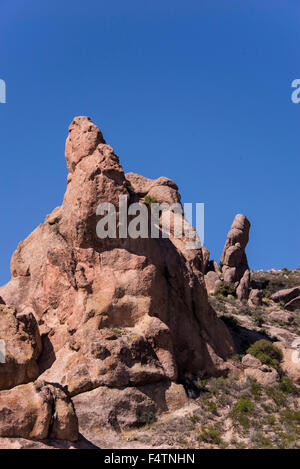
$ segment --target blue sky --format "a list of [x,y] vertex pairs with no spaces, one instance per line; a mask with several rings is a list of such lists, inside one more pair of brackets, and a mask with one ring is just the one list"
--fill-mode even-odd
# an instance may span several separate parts
[[299,267],[300,212],[299,205],[299,128],[300,106],[291,102],[291,82],[299,77],[300,4],[298,0],[206,1],[90,0],[86,2],[75,0],[1,0],[0,59],[0,77],[7,83],[7,104],[0,104],[0,196],[2,227],[0,234],[0,284],[8,282],[10,258],[19,241],[23,240],[62,200],[66,185],[66,167],[64,157],[64,146],[68,126],[75,115],[89,115],[101,129],[106,139],[120,157],[125,171],[137,172],[149,177],[169,176],[178,183],[184,202],[205,202],[205,243],[215,259],[219,260],[227,232],[236,213],[246,213],[252,224],[250,241],[247,251],[250,266],[255,269],[264,268]]

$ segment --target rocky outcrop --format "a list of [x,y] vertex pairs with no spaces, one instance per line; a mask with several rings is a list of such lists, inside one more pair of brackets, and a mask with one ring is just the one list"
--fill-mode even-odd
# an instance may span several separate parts
[[214,294],[216,291],[217,287],[221,282],[219,275],[214,271],[210,271],[204,276],[205,282],[205,284],[208,294]]
[[263,293],[263,291],[258,289],[251,289],[250,292],[249,297],[249,301],[248,299],[249,304],[254,306],[258,306],[262,305]]
[[[71,124],[66,144],[66,159],[69,172],[64,200],[26,240],[20,243],[11,260],[11,281],[0,289],[0,294],[9,306],[16,309],[18,319],[30,312],[37,320],[43,344],[42,354],[37,334],[35,347],[31,347],[26,359],[34,362],[39,356],[39,367],[43,381],[59,383],[73,396],[94,392],[98,414],[105,415],[106,404],[102,400],[100,390],[110,391],[121,386],[128,400],[144,386],[151,386],[156,389],[149,398],[155,409],[161,409],[155,397],[168,389],[166,385],[189,376],[218,376],[227,372],[226,361],[234,351],[231,337],[224,323],[218,319],[208,301],[203,276],[203,257],[201,249],[188,249],[185,238],[175,238],[172,230],[169,238],[136,238],[120,236],[119,229],[125,223],[120,217],[118,205],[120,196],[124,196],[128,204],[135,201],[148,210],[149,224],[151,220],[149,208],[152,202],[181,203],[176,183],[166,178],[152,180],[130,173],[125,175],[113,148],[106,144],[100,130],[86,117],[77,117]],[[117,231],[112,237],[101,238],[97,237],[97,225],[101,217],[96,210],[101,202],[113,204],[116,208]],[[21,381],[34,380],[37,374],[36,370]],[[117,405],[118,397],[111,399],[111,406]],[[159,231],[160,235],[164,224],[160,224]]]
[[8,391],[0,391],[0,437],[6,437],[13,438],[17,437],[31,439],[41,440],[49,438],[73,441],[78,440],[78,422],[72,404],[62,390],[49,384],[46,385],[30,383],[18,386]]
[[0,307],[0,337],[5,343],[4,363],[0,363],[0,390],[9,389],[20,384],[27,383],[36,379],[39,374],[39,369],[37,361],[41,353],[42,347],[38,326],[35,318],[33,314],[24,312],[17,314],[15,309],[2,304]]
[[279,290],[271,296],[271,299],[276,302],[281,302],[285,305],[285,309],[289,311],[300,311],[300,286],[296,286],[288,289]]
[[220,262],[222,266],[222,273],[224,281],[235,285],[237,297],[241,300],[243,299],[247,299],[249,295],[250,279],[250,272],[245,251],[249,238],[250,223],[244,215],[238,214],[235,218],[227,237]]
[[296,298],[300,296],[300,286],[296,286],[291,288],[279,290],[270,297],[273,301],[287,303]]
[[300,296],[294,298],[287,303],[285,304],[285,308],[289,311],[295,312],[296,311],[300,311]]
[[275,321],[280,323],[289,324],[293,323],[294,322],[294,318],[292,314],[291,314],[286,311],[273,311],[268,315],[268,319],[272,320],[270,321]]
[[118,389],[118,388],[99,387],[89,392],[80,394],[74,398],[74,403],[80,424],[80,430],[89,439],[93,441],[93,435],[98,432],[101,432],[102,428],[108,424],[115,430],[120,430],[140,426],[144,424],[153,422],[159,412],[173,411],[186,406],[188,400],[183,387],[175,383],[167,382],[158,387],[152,384],[139,387]]
[[242,359],[242,363],[244,370],[244,375],[248,378],[254,379],[259,383],[266,386],[273,384],[279,380],[279,376],[277,371],[273,368],[262,364],[259,360],[250,354],[246,354]]

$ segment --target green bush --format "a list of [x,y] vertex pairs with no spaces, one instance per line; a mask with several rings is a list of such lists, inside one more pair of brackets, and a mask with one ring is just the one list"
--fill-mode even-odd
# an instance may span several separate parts
[[235,318],[233,316],[229,315],[228,316],[222,315],[220,318],[227,326],[228,327],[233,330],[237,330],[239,327],[239,321]]
[[220,431],[212,426],[208,426],[206,427],[202,427],[202,430],[199,435],[199,439],[205,442],[213,444],[218,445],[222,442],[221,434]]
[[268,397],[273,400],[275,404],[279,407],[281,407],[286,404],[286,395],[278,388],[280,387],[270,387],[272,386],[265,388],[265,391]]
[[283,357],[281,350],[279,349],[267,340],[263,339],[258,341],[253,344],[248,348],[247,353],[252,355],[258,359],[264,364],[272,367],[278,369],[281,361]]
[[157,419],[155,413],[151,411],[141,411],[137,413],[137,422],[138,426],[141,426],[148,425],[155,422]]
[[230,414],[230,416],[233,420],[238,422],[241,425],[248,428],[250,425],[249,414],[255,409],[255,405],[254,404],[249,397],[245,396],[242,396],[237,402],[232,410]]
[[158,201],[155,198],[148,195],[147,194],[144,198],[144,201],[149,205],[153,204],[151,203],[155,203]]
[[279,389],[283,392],[287,394],[300,395],[300,390],[293,382],[290,378],[286,376],[282,376],[281,379],[279,386]]
[[228,295],[232,295],[235,296],[235,289],[233,285],[233,284],[226,282],[221,282],[217,287],[215,291],[215,296],[221,295],[227,297]]

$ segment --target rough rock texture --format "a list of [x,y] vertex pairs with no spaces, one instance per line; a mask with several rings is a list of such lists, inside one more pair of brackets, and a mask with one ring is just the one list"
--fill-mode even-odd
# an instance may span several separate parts
[[[43,344],[43,351],[38,361],[43,379],[64,386],[74,396],[97,389],[106,390],[112,408],[117,401],[110,392],[112,388],[121,386],[128,398],[138,392],[141,386],[151,385],[157,388],[157,393],[153,393],[152,404],[157,406],[154,396],[167,389],[166,383],[192,376],[218,376],[227,372],[226,361],[234,351],[232,339],[226,327],[209,304],[203,278],[202,249],[188,249],[185,237],[175,239],[171,231],[170,238],[151,239],[120,237],[99,239],[95,231],[100,218],[96,213],[100,202],[108,202],[118,207],[119,196],[126,196],[128,202],[139,201],[141,207],[149,207],[149,200],[181,203],[176,183],[164,177],[154,181],[131,173],[125,175],[119,161],[112,148],[106,144],[100,130],[86,117],[77,117],[71,124],[66,145],[66,159],[69,172],[64,200],[26,240],[20,243],[11,260],[11,281],[0,289],[0,294],[6,303],[17,310],[19,316],[31,311],[38,322]],[[65,430],[58,425],[53,427],[53,438]],[[104,408],[110,403],[104,403],[99,394],[97,405]],[[35,360],[40,350],[38,346],[32,355]],[[117,211],[118,226],[122,224]]]
[[287,303],[285,304],[285,308],[289,311],[300,311],[300,296],[294,298]]
[[161,386],[149,385],[132,388],[127,387],[122,389],[104,387],[100,387],[89,392],[80,394],[73,399],[80,424],[80,430],[87,438],[93,442],[93,434],[102,430],[102,428],[108,424],[114,429],[118,431],[127,428],[138,426],[152,421],[159,412],[172,411],[184,407],[187,403],[187,397],[182,386],[171,382],[167,382]]
[[250,292],[248,301],[250,305],[259,306],[262,304],[263,293],[262,290],[256,289],[251,289]]
[[71,403],[63,391],[52,385],[41,385],[31,383],[18,386],[10,390],[0,392],[0,437],[16,437],[40,440],[50,438],[74,441],[78,440],[78,425],[77,418]]
[[201,247],[202,255],[202,273],[205,274],[207,273],[208,269],[210,254],[209,250],[204,246]]
[[290,348],[285,344],[281,342],[276,342],[275,345],[282,351],[283,355],[283,359],[280,364],[283,371],[296,383],[300,386],[300,341],[298,337],[298,348]]
[[217,273],[213,271],[209,271],[204,277],[205,281],[205,285],[208,293],[211,294],[211,293],[214,294],[218,285],[222,282],[221,281]]
[[286,311],[273,311],[275,312],[271,312],[268,317],[270,320],[275,321],[281,323],[290,324],[294,322],[294,318],[292,314],[291,314]]
[[259,359],[250,354],[246,354],[242,359],[242,363],[243,367],[248,368],[255,368],[253,369],[259,368],[262,364]]
[[0,363],[0,390],[9,389],[19,384],[27,383],[36,379],[39,374],[39,368],[37,362],[41,352],[42,348],[41,340],[36,320],[32,313],[22,313],[18,314],[14,308],[10,308],[5,305],[0,305],[0,339],[5,340],[5,363]]
[[276,370],[271,367],[269,367],[265,365],[261,365],[260,369],[246,368],[244,371],[245,376],[254,379],[259,383],[265,386],[268,386],[273,384],[278,381],[279,381],[279,376]]
[[247,299],[249,294],[250,278],[250,274],[245,249],[249,239],[250,222],[248,220],[244,215],[238,214],[235,218],[227,237],[221,258],[222,272],[225,283],[226,282],[235,284],[236,288],[236,293],[239,300]]
[[279,380],[279,376],[277,372],[274,368],[264,365],[256,358],[250,354],[246,354],[242,359],[242,363],[244,370],[244,376],[255,379],[258,382],[263,385],[271,385]]
[[300,286],[296,286],[296,287],[289,288],[287,289],[283,289],[278,291],[272,295],[271,294],[271,299],[276,302],[281,302],[286,303],[290,301],[299,296],[300,296]]

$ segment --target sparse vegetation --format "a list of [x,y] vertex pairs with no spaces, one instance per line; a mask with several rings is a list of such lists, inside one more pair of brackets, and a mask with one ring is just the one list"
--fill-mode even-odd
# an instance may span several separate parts
[[142,411],[137,413],[137,422],[138,426],[142,426],[149,425],[153,423],[157,420],[155,413],[151,411]]
[[228,327],[233,330],[237,330],[239,326],[239,322],[236,318],[231,315],[225,316],[227,315],[222,315],[220,318],[227,326]]
[[157,203],[157,200],[153,197],[149,195],[146,195],[144,198],[144,202],[145,200],[146,204],[150,205],[154,203]]
[[218,445],[220,444],[222,440],[220,431],[212,426],[208,426],[206,427],[202,427],[202,429],[200,433],[199,434],[199,439],[207,443],[210,443],[214,445]]
[[250,346],[247,352],[252,355],[258,359],[264,364],[272,367],[278,370],[281,361],[283,356],[281,350],[279,349],[270,342],[263,339],[256,342]]
[[221,282],[217,287],[215,292],[215,296],[221,295],[226,297],[230,295],[235,296],[235,289],[233,284],[225,282]]

